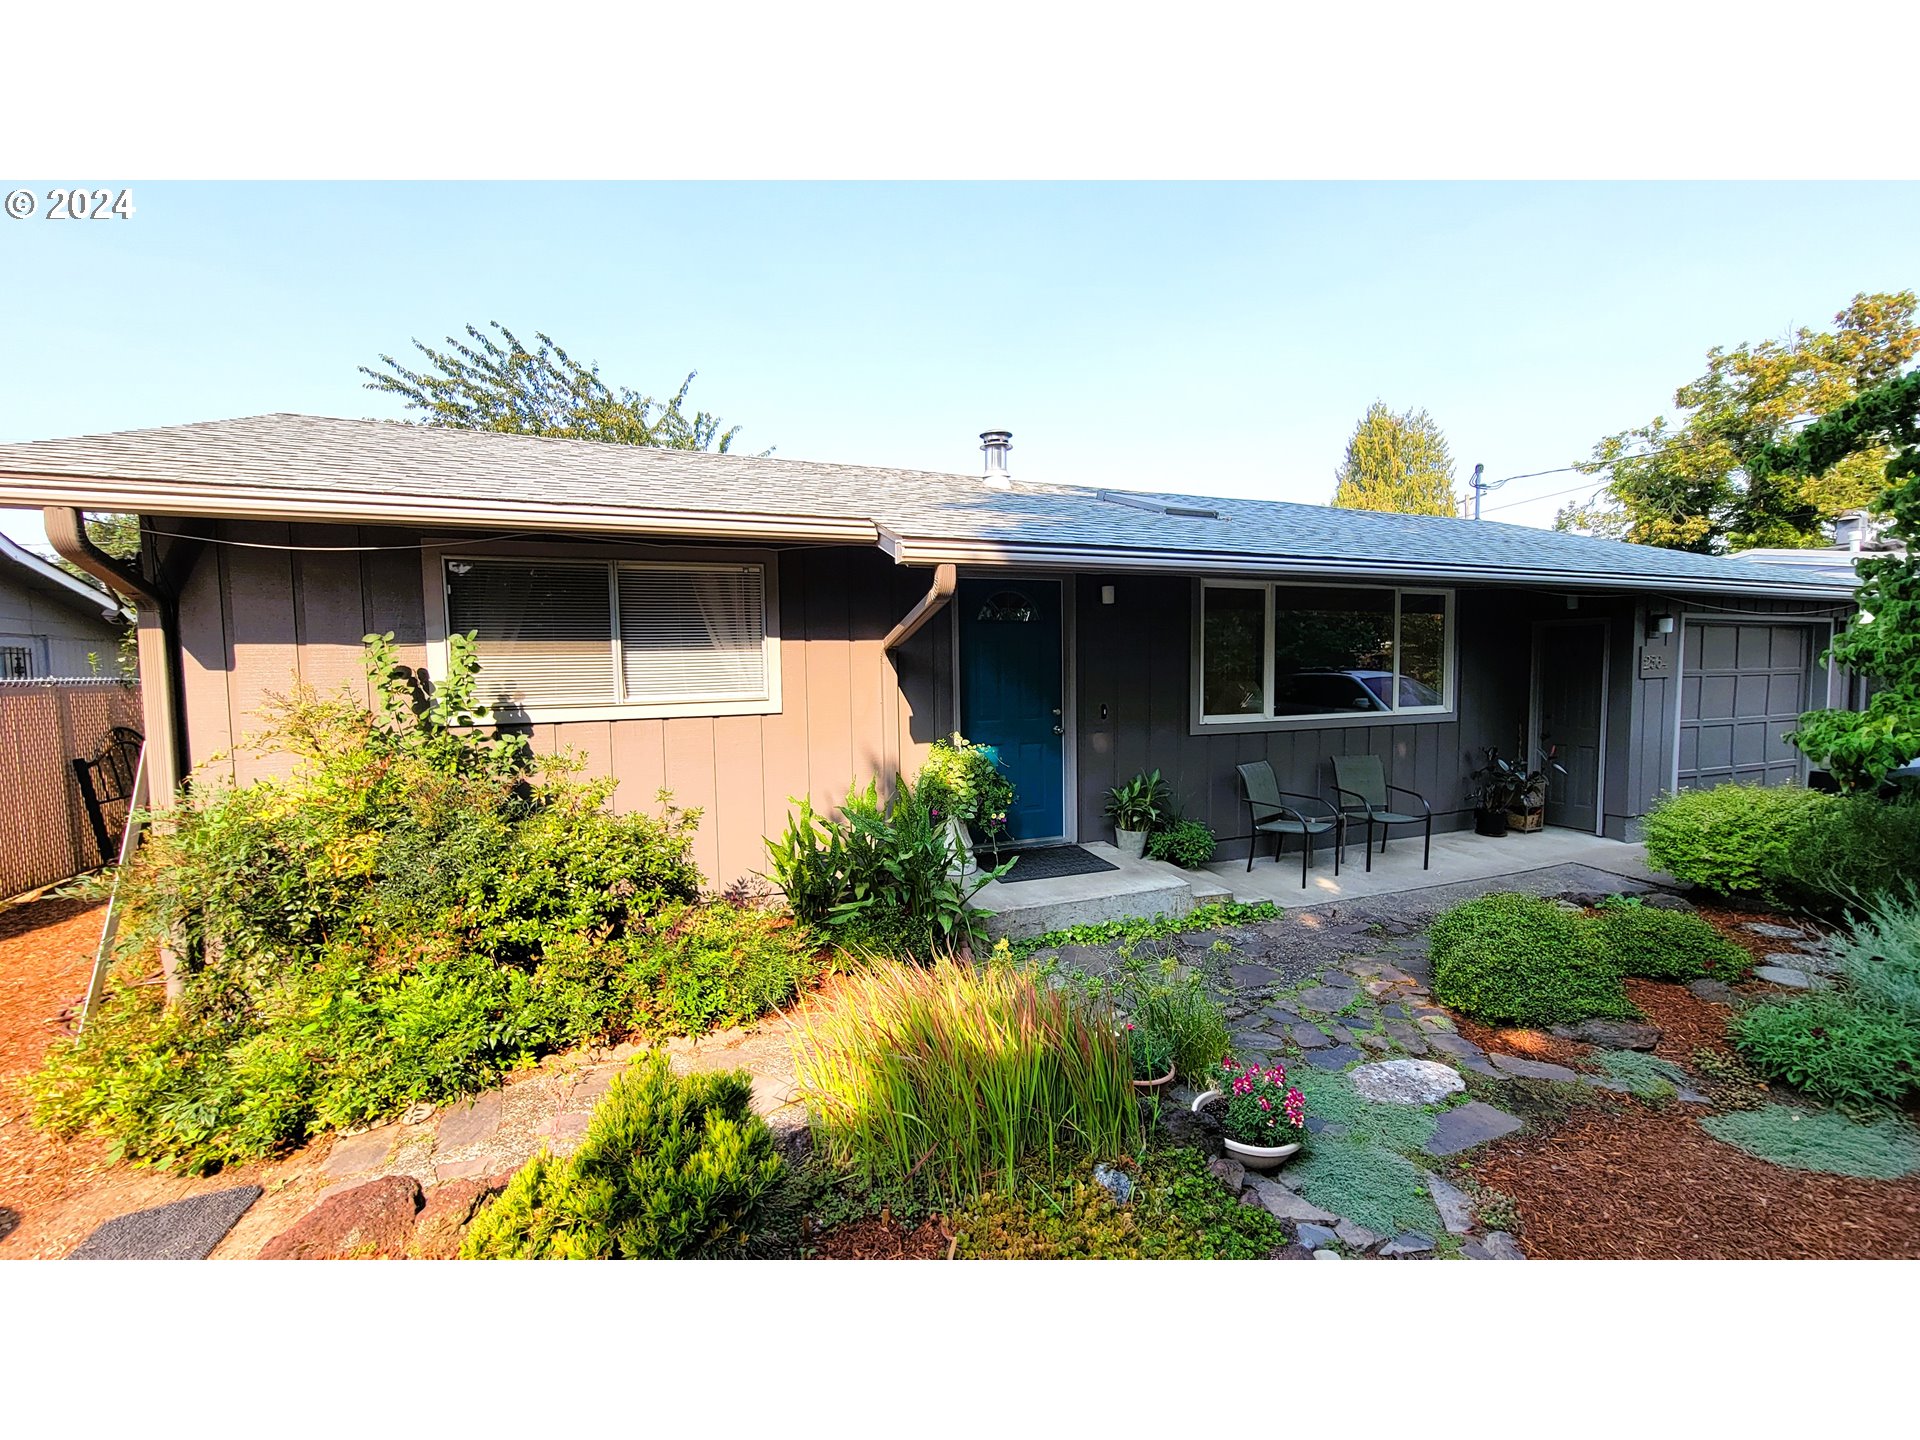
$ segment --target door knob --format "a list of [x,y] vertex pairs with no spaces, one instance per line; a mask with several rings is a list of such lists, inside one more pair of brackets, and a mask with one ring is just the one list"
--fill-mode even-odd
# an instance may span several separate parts
[[1057,724],[1051,728],[1056,735],[1064,735],[1064,726]]

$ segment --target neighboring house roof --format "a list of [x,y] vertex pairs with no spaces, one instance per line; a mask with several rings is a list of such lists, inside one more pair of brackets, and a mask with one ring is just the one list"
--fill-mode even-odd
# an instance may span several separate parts
[[32,553],[4,535],[0,535],[0,574],[95,617],[117,622],[126,618],[117,601],[103,589],[89,582],[75,577],[56,565]]
[[1324,573],[1360,565],[1382,579],[1472,579],[1846,598],[1853,581],[1508,524],[1346,510],[1307,504],[1019,483],[997,490],[976,476],[673,450],[286,414],[0,446],[0,502],[191,516],[484,526],[877,543],[901,563],[1036,564],[1076,568]]
[[1790,548],[1765,548],[1734,552],[1731,558],[1762,565],[1787,568],[1837,584],[1845,584],[1857,580],[1856,568],[1859,561],[1870,558],[1903,556],[1906,548],[1896,544],[1881,544],[1871,548],[1855,549],[1848,547]]

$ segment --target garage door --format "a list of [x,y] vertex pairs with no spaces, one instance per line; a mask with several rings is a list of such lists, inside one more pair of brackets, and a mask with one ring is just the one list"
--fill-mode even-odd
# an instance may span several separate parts
[[1802,757],[1784,738],[1806,708],[1813,648],[1813,630],[1808,626],[1691,622],[1685,626],[1680,695],[1678,781],[1679,788],[1708,788],[1732,781],[1768,784],[1787,784],[1803,778]]

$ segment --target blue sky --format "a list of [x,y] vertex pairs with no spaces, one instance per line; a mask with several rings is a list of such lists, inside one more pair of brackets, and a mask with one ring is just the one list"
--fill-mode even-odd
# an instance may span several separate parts
[[[1569,464],[1604,433],[1649,419],[1700,369],[1706,349],[1827,323],[1855,292],[1920,286],[1920,186],[1909,184],[605,184],[139,184],[127,222],[0,221],[0,299],[12,343],[0,350],[0,438],[18,440],[276,411],[397,417],[397,402],[361,389],[355,366],[490,319],[552,335],[614,382],[661,394],[697,368],[696,401],[745,426],[741,444],[791,457],[975,471],[980,429],[1012,428],[1015,474],[1027,479],[1325,501],[1346,438],[1369,401],[1428,408],[1450,437],[1462,480],[1477,460],[1495,477]],[[1563,491],[1582,476],[1520,480],[1488,499],[1502,519],[1548,524]],[[39,542],[37,515],[0,512],[0,529]]]

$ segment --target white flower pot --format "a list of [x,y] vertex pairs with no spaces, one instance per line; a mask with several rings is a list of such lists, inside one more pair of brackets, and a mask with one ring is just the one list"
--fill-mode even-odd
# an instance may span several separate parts
[[[1251,1145],[1223,1136],[1223,1143],[1228,1153],[1240,1161],[1244,1168],[1250,1171],[1263,1172],[1275,1170],[1287,1159],[1301,1150],[1302,1142],[1294,1142],[1283,1146],[1267,1147]],[[1224,1092],[1210,1089],[1197,1096],[1189,1108],[1197,1114],[1214,1099],[1224,1098]]]
[[966,823],[957,816],[949,816],[946,821],[950,848],[953,858],[949,865],[950,873],[963,880],[968,879],[977,873],[978,867],[973,854],[971,839]]
[[1124,858],[1138,859],[1143,857],[1148,836],[1148,831],[1131,831],[1116,828],[1116,847]]

